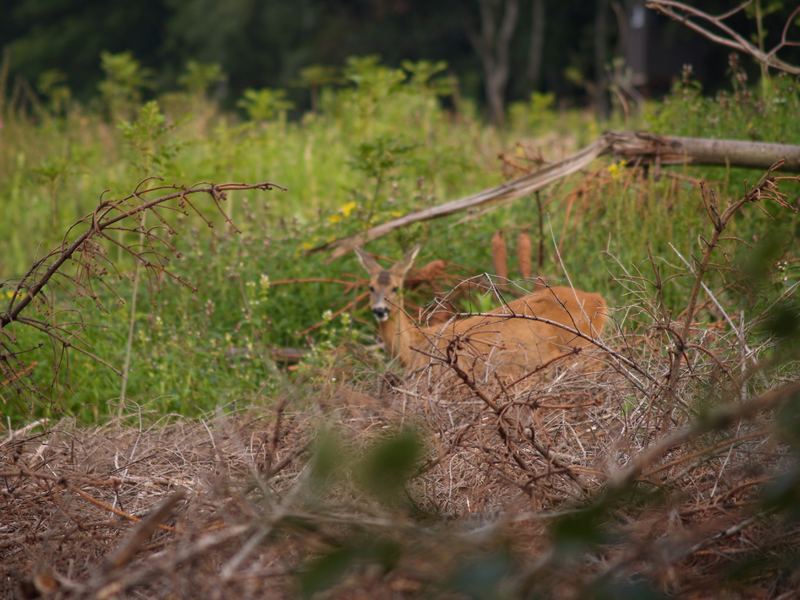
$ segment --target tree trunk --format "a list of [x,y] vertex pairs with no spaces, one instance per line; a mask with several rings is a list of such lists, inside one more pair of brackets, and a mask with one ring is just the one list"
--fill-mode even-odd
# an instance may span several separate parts
[[[479,0],[481,25],[480,35],[469,31],[469,37],[481,60],[485,84],[485,93],[491,120],[495,125],[503,125],[505,120],[504,97],[510,70],[510,60],[509,53],[511,40],[518,20],[519,0]],[[503,9],[499,27],[496,22],[498,15],[497,8],[501,4]]]
[[544,0],[532,0],[532,10],[531,33],[528,57],[528,64],[526,74],[526,78],[531,92],[536,90],[540,81],[545,29],[545,19]]
[[606,67],[608,60],[608,28],[609,0],[596,0],[596,7],[594,41],[594,66],[595,76],[594,103],[597,116],[601,119],[606,119],[609,114],[608,85],[607,80]]

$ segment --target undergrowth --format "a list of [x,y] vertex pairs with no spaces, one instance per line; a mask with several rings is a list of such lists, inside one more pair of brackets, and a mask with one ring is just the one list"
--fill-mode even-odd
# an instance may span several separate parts
[[[607,126],[578,111],[561,112],[549,98],[537,96],[512,108],[511,128],[500,131],[482,124],[470,102],[459,98],[440,64],[421,62],[391,70],[373,58],[353,58],[345,68],[346,85],[321,89],[317,110],[289,120],[289,106],[279,90],[249,90],[237,115],[221,112],[204,92],[214,78],[184,77],[185,89],[142,103],[140,76],[121,77],[119,72],[137,75],[135,60],[129,56],[104,61],[109,76],[96,105],[79,106],[56,81],[41,87],[43,102],[4,114],[0,148],[0,197],[4,198],[0,232],[0,300],[7,301],[12,284],[36,258],[59,241],[70,224],[91,211],[101,197],[124,196],[150,175],[174,183],[270,180],[289,189],[264,197],[249,192],[231,193],[227,209],[240,234],[217,219],[210,228],[196,216],[173,218],[180,225],[174,267],[197,291],[164,282],[149,282],[138,291],[127,396],[154,418],[167,413],[197,415],[214,408],[264,401],[292,376],[276,364],[272,349],[286,347],[313,348],[310,361],[347,339],[367,344],[375,335],[365,310],[354,310],[327,322],[322,316],[356,298],[360,290],[326,282],[290,283],[295,279],[361,277],[353,256],[328,264],[324,253],[307,253],[316,246],[405,213],[485,188],[526,169],[535,170],[539,154],[552,161],[576,149]],[[682,309],[693,279],[682,260],[702,253],[707,221],[697,182],[708,178],[724,200],[739,196],[744,180],[756,181],[758,174],[734,170],[687,168],[646,172],[607,162],[581,178],[572,179],[542,191],[544,250],[542,274],[549,280],[603,293],[611,307],[626,307],[638,299],[623,282],[632,278],[652,279],[653,268],[659,269],[664,285],[659,292],[667,310]],[[649,104],[635,125],[660,133],[797,142],[800,138],[797,82],[776,77],[767,97],[753,92],[733,65],[731,90],[710,99],[688,75],[663,102]],[[121,385],[115,373],[74,352],[54,379],[53,370],[61,355],[37,334],[22,331],[19,342],[33,382],[47,394],[36,400],[7,388],[0,391],[3,415],[15,423],[35,416],[71,414],[85,421],[104,420],[115,408]],[[491,236],[496,230],[537,232],[539,215],[533,197],[475,215],[457,216],[400,230],[370,245],[376,253],[394,257],[413,243],[424,244],[419,264],[442,258],[461,274],[491,271]],[[131,318],[133,262],[118,247],[108,247],[108,258],[120,275],[108,278],[117,295],[101,292],[102,311],[92,299],[54,295],[53,303],[78,307],[86,322],[84,340],[94,353],[117,365],[122,365]],[[798,280],[792,245],[796,239],[797,220],[768,208],[750,211],[730,224],[730,252],[746,255],[765,240],[778,240],[768,256],[783,263],[783,280],[771,282],[773,294],[789,288]],[[718,268],[707,275],[711,284],[729,291],[736,310],[751,310],[759,300],[737,292],[737,275]]]

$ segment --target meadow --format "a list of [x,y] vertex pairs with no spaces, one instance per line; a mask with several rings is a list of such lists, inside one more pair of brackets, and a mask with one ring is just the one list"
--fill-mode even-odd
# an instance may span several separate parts
[[[46,288],[29,315],[60,325],[68,349],[39,328],[10,323],[5,348],[14,350],[0,390],[3,425],[13,432],[35,422],[55,424],[52,448],[77,437],[85,457],[117,455],[109,440],[125,440],[151,459],[167,448],[205,448],[201,464],[181,454],[189,488],[206,481],[203,468],[264,482],[221,492],[219,480],[209,487],[227,515],[195,506],[186,523],[234,521],[232,503],[281,509],[238,532],[305,565],[295,582],[307,596],[340,582],[351,565],[375,562],[390,574],[413,546],[449,574],[446,585],[419,563],[390,580],[394,590],[516,596],[520,590],[569,588],[570,562],[622,538],[607,535],[608,515],[635,505],[642,529],[625,533],[629,549],[644,545],[646,516],[678,510],[687,523],[719,517],[726,505],[714,496],[721,485],[730,501],[768,537],[767,517],[790,507],[797,493],[796,436],[782,429],[768,459],[786,468],[743,489],[722,474],[734,463],[743,470],[773,430],[764,424],[742,427],[740,419],[756,418],[748,398],[772,409],[776,398],[795,397],[798,319],[798,182],[789,172],[770,175],[745,169],[630,165],[609,159],[527,198],[405,228],[369,244],[368,250],[392,260],[419,242],[419,266],[442,258],[447,277],[409,292],[409,303],[422,308],[463,279],[497,271],[491,240],[500,231],[512,256],[522,232],[532,238],[534,269],[550,283],[600,292],[611,307],[610,345],[642,372],[632,375],[616,362],[588,379],[560,372],[536,400],[552,410],[569,403],[581,452],[559,437],[556,455],[517,455],[527,433],[486,442],[475,423],[486,421],[475,402],[455,403],[464,391],[417,379],[412,386],[376,347],[375,328],[363,299],[365,276],[352,253],[332,262],[319,246],[408,212],[473,193],[567,156],[609,129],[642,129],[655,133],[799,143],[800,87],[795,79],[778,75],[756,89],[734,65],[729,89],[707,96],[688,72],[665,99],[648,101],[632,114],[618,110],[608,123],[541,93],[510,107],[508,127],[489,127],[440,64],[422,62],[391,69],[372,58],[351,58],[343,72],[345,83],[314,90],[314,110],[299,115],[279,89],[248,90],[234,110],[222,109],[208,92],[216,75],[195,65],[181,80],[181,89],[144,101],[133,74],[139,67],[131,57],[117,57],[106,64],[106,79],[93,103],[77,103],[58,82],[40,87],[40,95],[18,94],[0,108],[0,313],[15,299],[15,283],[40,256],[81,232],[69,228],[104,199],[119,198],[151,186],[271,182],[286,189],[229,191],[223,205],[229,223],[207,199],[163,213],[144,213],[135,225],[167,240],[164,267],[150,270],[131,258],[130,248],[148,249],[140,232],[118,230],[92,252],[102,268]],[[692,563],[691,577],[671,579],[656,567],[622,586],[643,595],[721,579],[732,562],[703,560],[692,554],[728,538],[713,533],[673,559]],[[476,541],[443,522],[473,514],[494,514],[514,506],[508,525],[545,526],[525,510],[557,512],[554,528]],[[632,558],[614,554],[591,585],[613,597],[618,575],[656,558],[643,551]],[[671,469],[662,495],[628,485],[664,457]],[[327,492],[343,503],[363,493],[367,515],[322,510]],[[634,458],[614,481],[600,476],[602,457],[616,453]],[[558,479],[566,455],[579,466],[580,494]],[[486,310],[492,298],[480,292],[458,298],[458,310]],[[555,540],[534,568],[521,558],[532,541],[546,545]],[[654,438],[673,431],[687,437],[670,441],[658,454],[648,453]],[[719,228],[719,213],[742,197],[750,198]],[[150,506],[161,496],[136,488],[137,503]],[[522,291],[535,283],[521,278],[512,260],[509,276]],[[43,452],[31,437],[16,451],[19,456]],[[168,458],[147,467],[166,482]],[[563,508],[598,492],[582,513]],[[257,491],[286,499],[274,505],[251,498]],[[521,473],[493,468],[513,455]],[[416,426],[380,442],[381,435],[409,422]],[[792,551],[785,552],[778,567],[794,573]],[[300,362],[287,366],[280,353],[297,349]],[[551,418],[536,423],[546,437],[558,425]],[[252,464],[244,447],[264,438]],[[131,587],[147,579],[146,567],[131,574]],[[103,462],[94,470],[117,473],[122,467]],[[304,508],[292,513],[290,500],[300,494]],[[87,589],[109,584],[111,569]],[[794,424],[798,412],[786,409],[781,419]],[[423,532],[433,522],[438,531],[435,542]],[[227,564],[229,577],[240,565],[235,555]],[[462,489],[453,483],[454,464],[460,471]],[[279,577],[296,577],[296,569],[287,567]]]
[[[353,59],[344,72],[351,85],[319,91],[318,110],[288,119],[289,107],[278,90],[253,90],[240,101],[241,114],[225,113],[206,97],[203,81],[187,77],[186,89],[143,104],[136,88],[110,69],[105,93],[92,108],[68,101],[68,91],[57,87],[30,111],[6,107],[0,156],[0,193],[3,199],[1,279],[6,293],[32,262],[58,243],[71,223],[93,210],[99,199],[125,196],[149,176],[169,184],[270,181],[286,188],[282,193],[232,193],[226,208],[239,233],[214,216],[212,229],[200,218],[180,218],[173,269],[197,291],[150,279],[137,290],[136,312],[131,314],[133,267],[120,247],[106,249],[119,272],[93,308],[82,311],[84,344],[113,364],[123,365],[132,320],[134,329],[127,396],[155,415],[171,412],[193,415],[231,403],[253,401],[255,391],[275,389],[283,377],[269,356],[271,347],[331,347],[351,337],[365,342],[375,335],[362,309],[309,332],[305,332],[363,290],[326,283],[273,284],[277,281],[363,276],[352,256],[329,263],[324,253],[307,253],[313,247],[410,211],[469,194],[536,168],[537,161],[559,159],[594,139],[602,129],[624,126],[664,133],[784,141],[800,138],[795,116],[800,106],[794,82],[777,79],[772,97],[764,100],[734,79],[732,90],[711,98],[702,97],[698,82],[684,81],[665,102],[648,104],[635,119],[599,124],[585,111],[556,109],[553,97],[537,95],[510,108],[511,126],[502,132],[484,125],[470,101],[455,98],[453,84],[441,75],[442,65],[420,63],[393,70],[370,59]],[[691,280],[672,246],[685,257],[695,254],[707,221],[695,181],[708,176],[724,195],[734,195],[760,174],[738,170],[684,168],[653,175],[606,161],[585,178],[568,181],[541,192],[541,216],[535,198],[401,230],[369,246],[376,253],[395,258],[415,242],[424,245],[419,264],[444,257],[462,277],[492,271],[491,235],[502,230],[512,251],[517,233],[528,230],[538,247],[540,225],[545,256],[533,258],[552,283],[563,283],[567,274],[578,288],[601,291],[615,307],[631,302],[619,280],[631,272],[648,271],[649,256],[657,256],[669,280],[662,293],[671,308],[678,309]],[[66,413],[92,422],[112,412],[121,387],[115,373],[74,352],[69,357],[69,375],[52,378],[57,351],[32,338],[26,360],[36,385],[53,387],[44,404],[3,390],[4,413],[13,420]],[[779,236],[794,230],[794,214],[773,219],[759,210],[734,223],[732,234],[747,238],[762,236],[766,227]],[[53,302],[86,302],[84,297],[59,297]]]

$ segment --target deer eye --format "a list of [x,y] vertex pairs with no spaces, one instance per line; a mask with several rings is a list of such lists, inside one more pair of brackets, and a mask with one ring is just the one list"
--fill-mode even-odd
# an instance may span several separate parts
[[398,286],[394,286],[392,289],[393,294],[394,293],[398,292],[399,288]]
[[374,290],[374,286],[370,285],[369,287],[369,291],[372,292],[376,291]]

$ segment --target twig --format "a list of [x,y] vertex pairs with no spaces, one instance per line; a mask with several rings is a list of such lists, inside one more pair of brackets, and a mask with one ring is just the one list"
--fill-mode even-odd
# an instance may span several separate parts
[[143,566],[135,570],[128,572],[116,580],[104,584],[96,592],[97,600],[105,600],[116,597],[129,589],[150,579],[159,573],[170,572],[185,562],[205,553],[214,548],[240,537],[252,529],[252,524],[242,524],[229,527],[221,531],[205,535],[192,544],[178,549],[170,556],[162,556],[156,555],[148,560]]
[[623,470],[610,478],[609,486],[613,489],[623,488],[638,478],[645,468],[659,459],[669,451],[689,441],[709,432],[723,429],[740,420],[753,418],[762,411],[774,408],[785,400],[792,397],[800,392],[800,381],[794,381],[766,392],[746,402],[725,406],[661,439],[634,457]]
[[[220,204],[229,190],[262,190],[285,189],[268,182],[249,184],[234,183],[198,185],[193,187],[156,185],[146,189],[141,188],[153,178],[144,179],[128,196],[113,200],[102,200],[93,212],[78,221],[68,228],[60,245],[35,262],[16,284],[5,312],[0,312],[0,332],[13,323],[37,329],[49,337],[65,356],[68,348],[73,348],[122,377],[119,410],[121,414],[125,404],[128,372],[130,368],[131,347],[140,271],[142,267],[156,274],[165,276],[191,288],[188,282],[166,268],[167,257],[155,248],[144,244],[155,244],[174,252],[174,245],[144,227],[144,214],[159,207],[169,208],[169,202],[178,201],[179,207],[188,206],[200,214],[188,197],[197,194],[208,194],[227,224],[232,224]],[[63,276],[79,293],[84,293],[97,300],[91,285],[92,276],[101,280],[105,270],[99,263],[107,262],[97,242],[105,239],[130,255],[136,263],[129,333],[124,367],[121,371],[93,353],[72,342],[78,335],[53,323],[24,317],[22,313],[36,300],[56,275]],[[107,234],[112,231],[138,232],[139,246],[124,243]],[[133,217],[141,217],[140,225],[131,228],[119,226],[121,222]],[[60,271],[70,259],[76,262],[74,274],[66,274]],[[9,382],[17,378],[4,356],[2,367],[10,371]],[[72,242],[68,241],[75,230],[83,229]],[[53,372],[57,375],[61,364],[60,359]],[[58,330],[68,333],[68,339],[59,334]]]
[[[494,399],[478,386],[472,378],[459,366],[456,353],[457,339],[453,339],[448,345],[446,350],[447,364],[455,373],[498,417],[498,432],[512,457],[524,473],[530,472],[530,468],[514,447],[504,424],[508,419],[504,412]],[[586,489],[585,485],[577,475],[571,470],[570,466],[556,457],[532,435],[527,439],[540,455],[553,465],[560,469],[582,489]]]
[[[708,296],[720,312],[725,320],[737,336],[747,356],[755,363],[756,359],[750,347],[748,346],[742,329],[743,323],[739,327],[735,324],[715,295],[705,283],[701,281],[701,285],[703,290]],[[671,242],[667,242],[669,246],[684,264],[692,275],[697,275],[690,264]]]
[[178,490],[166,498],[142,520],[138,524],[131,532],[125,542],[105,559],[100,570],[100,574],[107,574],[123,567],[129,563],[140,548],[150,537],[158,527],[171,513],[176,504],[185,498],[185,492]]
[[25,434],[29,431],[41,425],[45,425],[49,422],[49,418],[42,418],[30,423],[19,429],[9,431],[9,436],[5,439],[0,441],[0,447],[13,442],[20,436]]
[[720,214],[715,192],[701,181],[700,188],[705,208],[713,228],[710,240],[706,242],[702,258],[693,272],[695,276],[681,329],[678,333],[668,328],[675,340],[670,363],[668,379],[665,389],[668,396],[673,399],[680,371],[679,365],[681,358],[685,356],[686,345],[695,314],[700,290],[703,289],[703,279],[711,263],[711,258],[722,238],[723,233],[731,220],[745,204],[767,198],[773,199],[781,205],[785,204],[785,200],[776,188],[773,173],[781,164],[775,164],[764,173],[758,182],[747,191],[742,197],[728,205],[724,211]]
[[[212,195],[221,191],[254,189],[263,190],[286,189],[269,182],[254,184],[235,184],[231,183],[190,188],[167,194],[125,210],[121,207],[133,197],[167,189],[174,189],[178,186],[161,186],[132,194],[120,200],[102,202],[88,218],[92,220],[90,226],[71,243],[66,248],[62,247],[51,252],[47,257],[56,256],[54,262],[47,268],[46,272],[29,286],[26,283],[47,258],[37,261],[19,283],[17,289],[27,288],[27,292],[23,298],[7,312],[0,314],[0,329],[17,320],[20,314],[41,291],[55,274],[72,255],[97,233],[123,220],[170,201],[178,199],[185,199],[188,195],[202,193]],[[122,213],[113,217],[107,216],[111,210],[118,210]],[[89,224],[85,218],[78,223]]]
[[[136,320],[136,308],[140,281],[141,261],[137,261],[135,267],[133,285],[131,293],[131,299],[129,321],[128,334],[126,344],[121,378],[119,403],[117,413],[118,419],[123,415],[125,408],[127,387],[130,369],[133,342]],[[144,234],[140,233],[139,241],[141,245],[143,242]],[[144,219],[147,213],[142,213],[142,227],[144,227]]]
[[[797,42],[788,40],[788,31],[794,19],[800,11],[800,7],[794,9],[787,19],[782,31],[781,41],[770,50],[766,52],[753,44],[745,37],[726,24],[725,20],[745,7],[750,2],[745,2],[734,9],[718,16],[711,15],[699,9],[675,0],[647,0],[646,6],[663,14],[681,23],[710,40],[716,43],[749,55],[762,65],[784,71],[793,75],[800,75],[800,66],[793,65],[778,58],[776,54],[783,48],[797,45]],[[708,24],[710,29],[691,19],[692,17]]]

